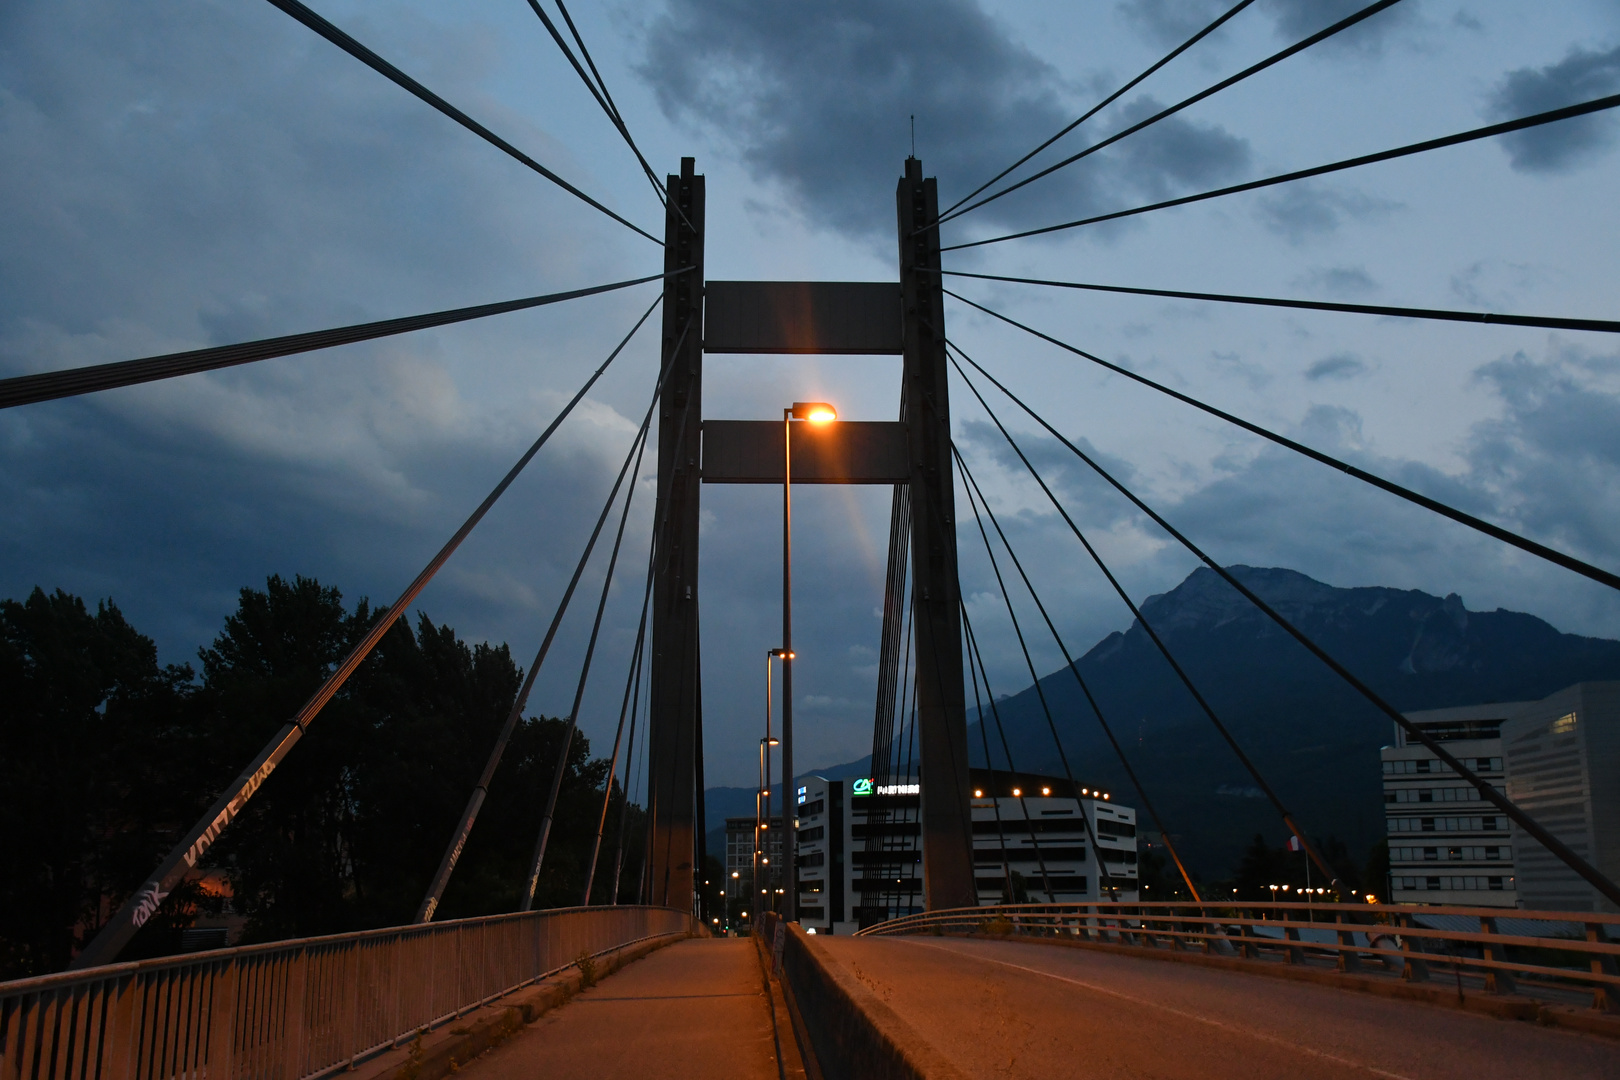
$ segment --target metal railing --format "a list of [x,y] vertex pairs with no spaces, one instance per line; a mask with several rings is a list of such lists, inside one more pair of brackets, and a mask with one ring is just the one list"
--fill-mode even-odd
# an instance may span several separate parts
[[693,918],[687,912],[655,907],[620,906],[551,910],[374,930],[159,958],[0,983],[0,1080],[306,1080],[349,1066],[577,962],[638,941],[691,932]]
[[1397,976],[1408,982],[1424,982],[1437,967],[1493,994],[1523,994],[1557,1000],[1590,994],[1591,1007],[1610,1013],[1620,1008],[1620,915],[1443,906],[1426,907],[1325,903],[1104,903],[1086,904],[1021,904],[939,910],[900,918],[858,931],[858,936],[930,933],[980,933],[1051,937],[1148,949],[1193,950],[1259,962],[1330,965],[1340,971]]

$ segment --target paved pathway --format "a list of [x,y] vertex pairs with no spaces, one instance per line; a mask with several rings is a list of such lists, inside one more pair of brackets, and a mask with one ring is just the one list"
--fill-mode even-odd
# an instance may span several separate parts
[[460,1069],[456,1080],[613,1080],[620,1077],[630,1080],[774,1080],[778,1077],[768,1000],[764,992],[754,944],[748,940],[682,940],[628,966],[537,1021],[529,1029]]
[[825,938],[820,943],[927,1040],[977,1080],[1032,1078],[1279,1080],[1367,1080],[1516,1080],[1620,1078],[1620,1042],[1428,1005],[1249,974],[1077,949],[1016,943],[928,938]]

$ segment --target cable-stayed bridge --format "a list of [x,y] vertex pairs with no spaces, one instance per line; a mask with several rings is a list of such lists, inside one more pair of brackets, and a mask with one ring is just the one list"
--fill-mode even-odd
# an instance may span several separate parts
[[[999,175],[948,207],[914,155],[896,178],[896,275],[888,281],[710,281],[705,273],[706,181],[691,157],[662,177],[643,156],[565,5],[529,5],[634,156],[663,210],[662,230],[645,228],[588,194],[297,0],[269,0],[312,31],[590,208],[662,249],[662,261],[622,280],[538,296],[0,381],[0,407],[14,408],[643,287],[656,294],[596,370],[350,652],[90,940],[68,972],[0,985],[0,1080],[270,1076],[294,1080],[359,1069],[421,1080],[508,1041],[476,1070],[707,1075],[735,1051],[741,1072],[819,1075],[976,1075],[1014,1061],[1033,1076],[1090,1052],[1120,1070],[1196,1076],[1297,1070],[1429,1076],[1422,1047],[1444,1046],[1478,1076],[1557,1063],[1563,1075],[1613,1075],[1614,1014],[1620,989],[1620,890],[1589,844],[1582,849],[1523,809],[1223,566],[1104,464],[1046,402],[1018,393],[1007,367],[969,355],[946,333],[952,301],[1280,447],[1592,582],[1620,589],[1620,576],[1102,358],[955,290],[975,283],[1155,296],[1217,304],[1616,334],[1620,320],[1345,303],[1055,280],[950,268],[948,254],[1242,194],[1585,117],[1620,106],[1617,94],[1258,180],[999,236],[945,243],[945,226],[1394,7],[1381,0],[1059,161],[1010,180],[1034,158],[1249,6],[1242,0]],[[209,852],[386,634],[615,362],[657,333],[659,362],[638,428],[515,698],[410,925],[122,964],[120,953],[179,885],[208,866]],[[867,925],[858,937],[819,942],[797,925],[801,893],[790,841],[779,911],[755,919],[752,941],[714,941],[716,888],[704,879],[700,512],[704,483],[769,484],[783,491],[781,774],[794,779],[791,537],[793,484],[883,484],[893,489],[872,757],[874,783],[920,783],[920,913]],[[1006,420],[1020,415],[1202,564],[1472,789],[1467,801],[1501,814],[1593,890],[1591,912],[1435,911],[1453,921],[1432,926],[1406,908],[1355,902],[1334,866],[1152,624]],[[1341,903],[1257,904],[1202,896],[1165,822],[1043,598],[1042,566],[1020,557],[953,433],[952,394],[984,416],[1119,598]],[[1187,898],[1146,904],[1098,858],[1098,902],[981,905],[975,883],[968,698],[993,772],[989,728],[996,727],[1008,773],[1017,773],[957,573],[960,544],[983,547],[1032,685],[1042,691],[1030,644],[1051,638],[1164,842]],[[581,581],[601,548],[606,568],[528,872],[511,915],[435,922],[439,904]],[[597,655],[604,609],[622,557],[637,573],[642,605],[580,908],[532,911],[576,722]],[[893,422],[848,422],[823,402],[785,402],[782,417],[710,417],[703,409],[704,357],[722,354],[898,355],[903,373]],[[648,833],[640,866],[602,848],[614,783],[629,793],[640,715]],[[658,476],[646,553],[625,546],[637,474],[651,446]],[[1468,1012],[1582,1031],[1582,1038],[1525,1026],[1497,1031],[1509,1051],[1471,1060],[1484,1021]],[[1055,711],[1039,700],[1066,783],[1077,785]],[[1414,1024],[1424,1030],[1371,1050],[1363,1041]],[[615,903],[590,906],[599,866]],[[887,847],[868,844],[867,872],[882,875]]]

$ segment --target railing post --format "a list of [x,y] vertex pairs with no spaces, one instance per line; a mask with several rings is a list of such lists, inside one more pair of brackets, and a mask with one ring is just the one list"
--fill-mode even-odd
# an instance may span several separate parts
[[219,963],[212,982],[207,1021],[208,1028],[206,1056],[204,1069],[206,1080],[225,1080],[233,1075],[232,1065],[236,1009],[237,963],[235,957]]
[[[1510,971],[1486,966],[1484,970],[1485,988],[1487,992],[1499,994],[1512,994],[1516,992],[1515,979]],[[1506,960],[1505,947],[1487,941],[1482,947],[1483,959],[1492,962],[1502,962]],[[1480,920],[1481,933],[1494,936],[1497,932],[1495,917],[1483,916]]]
[[[1289,944],[1286,948],[1286,962],[1290,964],[1304,964],[1304,959],[1303,949],[1298,944]],[[1292,943],[1296,943],[1300,941],[1299,929],[1294,926],[1285,926],[1284,930],[1286,940]]]
[[[1595,979],[1592,1008],[1602,1012],[1620,1012],[1620,1002],[1616,1000],[1619,996],[1603,982]],[[1606,975],[1613,976],[1620,975],[1620,964],[1613,955],[1593,954],[1590,961],[1591,973],[1596,976]],[[1607,940],[1602,923],[1590,922],[1585,925],[1587,942],[1600,943]]]
[[1341,928],[1346,924],[1345,913],[1341,910],[1335,912],[1334,921],[1341,927],[1337,931],[1337,939],[1339,947],[1337,953],[1337,969],[1341,972],[1352,973],[1361,971],[1360,955],[1355,950],[1354,931]]
[[[1402,981],[1413,982],[1425,982],[1430,978],[1427,962],[1418,955],[1426,950],[1414,945],[1413,939],[1407,933],[1400,933],[1400,946],[1403,961],[1402,972]],[[1403,931],[1410,929],[1413,924],[1412,915],[1402,913],[1397,916],[1397,926]]]

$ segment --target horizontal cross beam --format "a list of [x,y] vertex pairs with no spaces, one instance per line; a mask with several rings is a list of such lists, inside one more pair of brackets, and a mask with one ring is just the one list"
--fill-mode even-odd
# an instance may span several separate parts
[[899,355],[902,351],[901,293],[897,282],[708,281],[705,287],[705,321],[703,346],[705,353]]
[[[793,482],[824,484],[893,484],[910,482],[906,426],[898,421],[873,422],[841,421],[824,425],[791,423]],[[705,483],[780,484],[784,481],[784,447],[782,421],[734,421],[712,420],[703,423],[702,446],[702,479]]]

